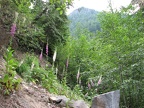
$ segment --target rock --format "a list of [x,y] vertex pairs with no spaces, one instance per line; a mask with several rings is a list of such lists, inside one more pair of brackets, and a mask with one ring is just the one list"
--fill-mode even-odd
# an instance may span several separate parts
[[56,104],[60,107],[66,107],[68,102],[71,100],[65,96],[61,95],[63,96],[50,97],[49,99],[51,103],[52,102]]
[[98,96],[95,96],[92,101],[92,105],[91,108],[119,108],[120,94],[120,90],[116,90],[116,91],[109,92]]
[[70,108],[89,108],[87,104],[82,100],[79,100],[75,101],[73,100],[69,102],[68,105]]
[[78,101],[71,100],[65,96],[54,96],[56,97],[51,97],[49,98],[50,102],[52,102],[56,104],[58,104],[56,105],[62,108],[64,107],[73,108],[89,108],[87,104],[82,100],[76,100]]

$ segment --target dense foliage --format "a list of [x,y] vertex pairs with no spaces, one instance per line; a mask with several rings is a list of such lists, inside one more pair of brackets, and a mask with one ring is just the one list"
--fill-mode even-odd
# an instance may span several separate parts
[[[4,56],[4,58],[6,62],[6,71],[3,72],[4,76],[3,74],[2,77],[0,72],[0,91],[1,91],[6,94],[9,94],[18,89],[19,85],[21,85],[21,80],[20,79],[16,77],[16,71],[25,81],[40,84],[44,87],[50,92],[54,94],[66,95],[68,97],[74,99],[78,99],[78,93],[71,91],[69,87],[67,87],[65,80],[62,80],[61,85],[59,82],[56,75],[57,70],[54,66],[54,64],[56,57],[56,53],[55,54],[54,52],[53,62],[53,66],[51,66],[47,60],[44,64],[43,61],[43,53],[48,54],[46,55],[51,54],[55,50],[55,53],[56,52],[55,47],[61,43],[65,43],[66,39],[69,35],[67,22],[68,22],[66,14],[66,9],[72,2],[72,0],[50,0],[49,2],[45,2],[42,0],[7,0],[3,1],[0,1],[0,8],[2,11],[0,14],[1,15],[0,22],[0,27],[4,28],[8,33],[9,34],[2,35],[0,39],[5,39],[2,37],[6,36],[7,37],[9,46]],[[26,54],[26,57],[19,61],[16,61],[14,57],[13,56],[14,48],[16,51],[16,48],[20,49],[22,52],[25,48],[25,51],[29,52],[33,51],[38,52],[40,52],[41,50],[40,59],[36,58],[38,57],[33,54],[33,55]],[[17,44],[18,46],[16,47],[13,45]],[[50,60],[47,56],[46,58],[50,61]],[[43,68],[41,64],[45,65]],[[2,47],[6,47],[8,46],[4,46]],[[8,35],[11,34],[11,36]]]
[[[49,44],[49,48],[53,51],[54,47],[60,43],[64,43],[66,39],[69,34],[69,30],[68,25],[67,26],[68,20],[66,14],[66,8],[70,5],[71,5],[72,0],[56,0],[58,1],[50,0],[49,2],[45,2],[42,0],[21,0],[23,1],[15,0],[7,0],[5,1],[0,1],[1,6],[1,10],[6,11],[4,10],[8,10],[6,12],[2,12],[1,15],[1,20],[5,23],[0,26],[6,26],[7,24],[7,30],[11,28],[10,27],[14,22],[16,25],[17,31],[15,36],[16,38],[15,39],[20,49],[21,48],[27,50],[25,51],[29,51],[31,50],[40,53],[47,43]],[[5,15],[7,19],[3,19],[5,18]]]
[[[144,44],[143,29],[143,20],[144,22],[142,11],[138,11],[136,14],[130,15],[128,12],[129,8],[127,9],[123,9],[119,12],[120,11],[110,12],[103,12],[99,15],[99,19],[101,26],[101,30],[95,37],[91,38],[88,32],[79,34],[81,35],[78,39],[74,39],[70,37],[66,44],[59,47],[58,55],[59,61],[59,69],[61,70],[61,67],[64,66],[67,59],[69,60],[69,64],[67,70],[66,76],[68,85],[72,88],[78,85],[87,98],[87,99],[91,99],[94,95],[103,93],[114,90],[119,89],[121,90],[121,99],[120,108],[135,108],[137,107],[142,108],[144,104],[143,96],[144,92],[144,84],[143,86],[144,80],[143,81],[144,72],[143,74],[144,68],[143,69],[144,62],[144,58],[143,48]],[[62,75],[61,71],[60,71],[59,75]]]

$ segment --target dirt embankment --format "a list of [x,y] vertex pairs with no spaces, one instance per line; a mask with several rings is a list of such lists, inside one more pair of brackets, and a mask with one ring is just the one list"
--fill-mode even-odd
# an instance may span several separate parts
[[49,92],[48,92],[43,88],[42,87],[31,83],[32,84],[28,84],[24,82],[23,82],[21,86],[21,89],[18,91],[14,93],[9,96],[2,96],[4,95],[0,94],[0,108],[60,108],[55,105],[51,103],[49,103],[49,99],[50,95]]

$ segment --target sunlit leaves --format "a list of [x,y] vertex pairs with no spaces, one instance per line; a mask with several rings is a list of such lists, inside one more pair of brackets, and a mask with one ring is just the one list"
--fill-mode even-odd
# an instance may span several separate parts
[[11,0],[17,5],[19,12],[26,13],[30,12],[29,8],[31,5],[31,1],[29,0]]

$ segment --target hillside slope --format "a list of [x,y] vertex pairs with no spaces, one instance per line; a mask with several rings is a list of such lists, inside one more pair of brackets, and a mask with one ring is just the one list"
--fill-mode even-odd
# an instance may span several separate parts
[[81,7],[81,8],[74,10],[68,17],[70,21],[70,29],[71,35],[76,35],[77,26],[78,27],[82,29],[86,29],[89,30],[89,31],[94,33],[98,30],[100,30],[100,25],[97,19],[97,16],[99,12],[92,9],[88,9],[88,8]]
[[[76,96],[76,93],[72,95],[72,92],[68,88],[64,88],[62,84],[60,83],[58,83],[57,79],[52,79],[53,80],[51,85],[49,84],[51,81],[51,80],[49,77],[47,84],[46,82],[47,88],[44,87],[43,84],[34,82],[27,82],[26,79],[21,76],[20,77],[17,73],[14,79],[21,79],[21,82],[18,90],[13,90],[10,92],[9,93],[11,94],[4,95],[6,90],[2,89],[4,84],[3,82],[5,78],[6,70],[5,64],[7,63],[3,57],[3,56],[0,55],[0,81],[3,81],[1,82],[0,83],[0,108],[62,108],[66,106],[66,105],[71,106],[73,107],[71,108],[77,108],[78,105],[81,108],[88,108],[86,103],[82,100],[78,100],[78,95],[77,98],[73,98]],[[22,63],[23,65],[22,61],[25,61],[25,58],[26,54],[16,50],[13,55],[17,60],[21,61],[20,64]],[[42,63],[38,64],[44,69],[43,65],[46,65],[44,58]],[[59,91],[59,93],[56,93],[55,89]],[[66,93],[66,94],[63,92],[71,92],[71,93]],[[71,95],[73,96],[71,98],[70,95]],[[39,70],[40,72],[43,70]],[[57,80],[57,84],[55,83]],[[48,71],[47,72],[50,74]],[[83,107],[84,106],[86,107]]]
[[60,108],[55,105],[50,103],[49,104],[49,99],[50,95],[47,91],[40,86],[39,86],[32,84],[27,84],[23,82],[21,86],[21,89],[13,94],[9,96],[2,96],[4,95],[0,94],[0,108]]
[[[0,108],[60,108],[55,105],[50,103],[49,102],[49,97],[51,96],[49,92],[40,85],[37,85],[33,83],[28,83],[30,84],[26,83],[22,78],[21,86],[20,84],[20,89],[17,91],[16,91],[9,95],[6,95],[6,96],[0,93]],[[1,79],[6,69],[5,68],[5,63],[6,63],[4,59],[2,58],[4,57],[0,55],[0,79]],[[18,54],[17,52],[17,57],[21,58],[25,55],[21,55],[23,54],[19,52]],[[17,75],[15,76],[21,78],[19,77],[21,76]]]

